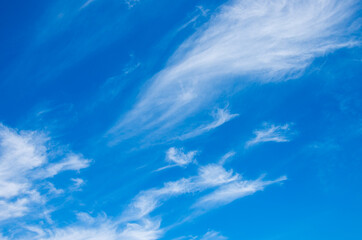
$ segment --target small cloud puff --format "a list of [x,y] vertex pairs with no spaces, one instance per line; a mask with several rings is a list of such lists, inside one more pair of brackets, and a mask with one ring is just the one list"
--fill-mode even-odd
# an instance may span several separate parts
[[184,153],[182,147],[181,149],[177,149],[177,148],[172,147],[167,151],[166,156],[166,160],[171,163],[173,163],[179,166],[184,166],[189,164],[195,161],[195,159],[194,158],[197,152],[198,151],[191,151],[187,153]]
[[83,190],[80,188],[85,184],[83,179],[79,178],[71,178],[71,180],[73,183],[73,184],[70,188],[70,190],[75,191],[79,191]]
[[197,153],[197,151],[192,151],[185,153],[183,149],[184,148],[178,148],[172,147],[167,150],[165,160],[170,164],[166,166],[158,169],[155,171],[160,171],[165,169],[178,166],[181,167],[185,167],[191,163],[196,163],[195,157]]
[[264,123],[264,128],[256,130],[254,132],[255,137],[249,140],[245,145],[246,148],[256,145],[260,143],[269,142],[288,142],[292,139],[290,138],[296,133],[290,129],[292,124],[288,123],[283,125],[276,125],[268,123]]

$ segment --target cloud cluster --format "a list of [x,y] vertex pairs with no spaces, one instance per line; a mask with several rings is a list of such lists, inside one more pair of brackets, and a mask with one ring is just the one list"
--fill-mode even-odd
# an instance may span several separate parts
[[193,209],[206,210],[223,205],[227,204],[235,200],[264,189],[268,185],[286,180],[286,176],[273,181],[265,181],[261,179],[253,180],[243,180],[240,174],[235,173],[231,170],[226,170],[222,165],[216,164],[209,164],[204,166],[200,166],[197,175],[187,178],[182,178],[178,180],[164,183],[163,187],[143,191],[136,196],[131,203],[128,208],[123,214],[122,221],[134,221],[146,218],[157,208],[161,206],[165,202],[171,198],[190,193],[201,193],[207,189],[214,190],[199,198],[192,207]]
[[[168,200],[186,194],[201,195],[190,208],[190,218],[194,217],[210,209],[224,205],[243,197],[254,194],[255,192],[263,190],[266,186],[286,180],[284,176],[272,181],[265,181],[261,178],[254,180],[244,180],[240,174],[232,172],[234,170],[226,170],[221,164],[208,164],[199,167],[197,175],[186,178],[182,178],[176,181],[166,182],[162,187],[146,190],[139,193],[131,202],[120,218],[120,222],[141,222],[146,219],[150,219],[150,214],[155,210],[161,206]],[[224,239],[216,233],[210,232],[201,239]],[[205,190],[209,190],[206,194],[202,195]]]
[[351,19],[354,13],[357,1],[353,0],[340,1],[336,0],[284,0],[280,1],[258,0],[253,1],[233,0],[220,8],[217,13],[212,16],[210,21],[203,26],[180,46],[169,60],[165,68],[154,76],[140,95],[139,101],[120,120],[109,132],[119,141],[139,134],[144,131],[153,131],[170,129],[191,115],[196,113],[222,94],[226,95],[231,92],[232,86],[249,81],[258,81],[263,82],[285,80],[296,77],[307,68],[315,58],[341,48],[354,46],[359,43],[351,34],[353,29]]
[[[170,58],[164,69],[152,77],[140,95],[139,100],[120,120],[110,132],[117,138],[123,139],[131,137],[145,131],[165,131],[179,124],[188,117],[197,113],[222,95],[229,96],[232,92],[231,88],[250,81],[265,82],[287,80],[299,76],[310,64],[314,59],[341,48],[354,46],[360,43],[351,37],[352,27],[351,17],[354,13],[355,0],[340,1],[336,0],[231,0],[214,14],[209,21],[183,43]],[[248,180],[232,170],[226,170],[222,164],[236,153],[230,152],[223,157],[218,164],[209,164],[199,167],[196,175],[165,182],[160,186],[139,192],[132,200],[120,216],[113,219],[105,216],[93,217],[86,214],[79,214],[79,223],[62,228],[52,227],[45,229],[32,226],[25,226],[29,234],[25,239],[48,240],[63,240],[67,239],[82,240],[102,239],[107,240],[159,240],[167,229],[161,227],[161,217],[150,217],[153,213],[170,199],[189,194],[196,198],[189,208],[190,212],[203,212],[229,203],[262,190],[267,186],[287,180],[285,176],[272,180],[257,179]],[[0,221],[24,216],[46,204],[49,195],[61,194],[63,190],[56,188],[49,180],[64,171],[78,171],[89,166],[90,160],[70,151],[54,151],[47,136],[35,131],[18,131],[0,124]],[[290,124],[278,125],[266,123],[263,128],[254,131],[255,136],[244,145],[249,147],[266,142],[289,142],[294,133]],[[210,131],[238,116],[226,108],[216,110],[210,123],[202,125],[180,136],[181,140],[192,138]],[[196,151],[187,152],[173,147],[166,152],[166,161],[171,165],[164,167],[179,166],[184,167],[195,161]],[[211,240],[223,240],[227,238],[216,232],[210,230],[204,236],[192,239]],[[72,178],[74,190],[79,189],[84,182],[81,178]],[[62,30],[63,32],[79,13],[78,7],[76,13],[70,15]],[[103,35],[101,30],[89,43],[97,42],[98,37]],[[54,32],[48,36],[39,35],[47,40],[58,34]],[[107,43],[101,41],[93,47],[93,50]],[[126,1],[130,8],[139,1]],[[93,1],[85,1],[82,9],[90,5]],[[52,23],[48,29],[59,29],[51,27],[63,25]],[[85,54],[86,49],[76,54],[81,56]],[[72,46],[65,52],[71,52]],[[0,240],[6,238],[0,235]]]
[[[165,182],[162,187],[145,190],[136,195],[120,216],[115,218],[109,218],[105,215],[96,217],[92,217],[85,213],[78,213],[78,222],[64,228],[60,228],[53,226],[46,228],[35,226],[25,226],[26,233],[21,239],[48,240],[63,240],[67,239],[82,240],[102,239],[109,240],[156,240],[161,238],[168,228],[161,228],[161,216],[150,216],[154,211],[172,198],[187,194],[192,194],[197,197],[193,205],[189,207],[190,213],[190,217],[194,217],[210,209],[227,204],[235,200],[262,190],[267,186],[274,183],[283,181],[287,177],[282,177],[276,180],[270,181],[265,181],[261,178],[254,180],[244,180],[240,174],[236,173],[232,170],[227,170],[220,164],[208,164],[199,167],[196,175],[174,181]],[[214,231],[210,231],[199,239],[227,239]],[[43,165],[47,165],[45,149],[40,147],[44,156]],[[82,182],[82,180],[76,179],[72,179],[77,184]],[[222,159],[229,157],[234,154],[228,153]],[[32,189],[36,192],[37,188],[34,186],[27,189]],[[61,171],[68,168],[55,168]],[[34,184],[29,179],[28,184]],[[40,176],[49,176],[40,174]]]
[[83,158],[81,155],[70,152],[55,153],[47,146],[50,139],[41,133],[33,131],[19,131],[12,129],[0,124],[0,217],[0,221],[23,216],[35,209],[31,208],[38,205],[44,205],[47,199],[46,194],[61,193],[50,183],[46,180],[64,171],[73,170],[78,171],[89,166],[90,160]]

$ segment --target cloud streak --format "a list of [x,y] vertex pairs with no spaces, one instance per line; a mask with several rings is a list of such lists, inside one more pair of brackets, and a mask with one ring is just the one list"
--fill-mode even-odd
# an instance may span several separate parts
[[360,43],[351,37],[352,25],[351,19],[353,15],[356,1],[352,0],[341,1],[333,0],[313,0],[299,1],[295,0],[271,1],[264,0],[248,1],[234,0],[223,6],[212,16],[210,21],[203,26],[180,46],[169,60],[165,68],[154,76],[141,93],[139,100],[119,121],[109,132],[118,141],[137,135],[145,131],[167,131],[191,115],[196,113],[202,109],[209,103],[226,93],[230,93],[232,84],[244,84],[249,81],[267,82],[284,80],[297,77],[307,68],[314,59],[341,48],[354,46]]
[[260,179],[253,181],[245,181],[239,180],[222,186],[213,192],[205,196],[200,199],[195,203],[194,207],[205,209],[209,209],[215,207],[225,205],[234,201],[237,199],[250,195],[254,194],[255,192],[263,190],[267,186],[274,183],[285,181],[287,178],[284,176],[276,180],[272,181],[263,181]]
[[[25,226],[25,232],[23,236],[36,240],[63,240],[67,239],[82,240],[100,239],[111,240],[127,239],[128,240],[156,240],[161,238],[170,227],[161,228],[161,216],[151,217],[151,213],[164,204],[170,199],[187,194],[191,194],[196,197],[196,202],[188,209],[197,213],[194,217],[207,210],[223,205],[225,205],[235,200],[262,190],[267,186],[287,179],[283,177],[273,181],[265,181],[261,178],[254,180],[243,180],[240,174],[232,172],[234,170],[226,170],[221,164],[208,164],[199,167],[196,175],[174,181],[165,182],[162,187],[145,190],[136,195],[120,216],[115,218],[109,218],[104,214],[94,218],[86,213],[77,213],[78,221],[71,225],[61,228],[53,226],[46,228],[35,226]],[[203,236],[195,239],[228,239],[217,232],[209,231]],[[204,194],[205,190],[209,190]]]
[[249,140],[245,145],[246,148],[262,143],[267,142],[289,142],[293,134],[295,134],[291,129],[289,124],[280,125],[276,125],[268,123],[264,123],[264,128],[262,129],[256,130],[254,131],[255,137]]
[[218,108],[212,115],[213,115],[214,121],[206,125],[203,125],[195,129],[188,133],[184,134],[180,137],[178,137],[182,140],[184,140],[198,136],[208,132],[216,128],[233,119],[239,116],[239,114],[231,114],[229,110],[227,108],[223,109]]

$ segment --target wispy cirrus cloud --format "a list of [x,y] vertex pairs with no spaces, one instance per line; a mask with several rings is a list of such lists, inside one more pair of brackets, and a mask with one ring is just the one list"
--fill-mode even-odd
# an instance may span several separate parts
[[227,240],[228,238],[224,236],[220,233],[212,230],[210,230],[202,236],[185,236],[179,237],[172,240]]
[[[243,197],[254,194],[255,192],[263,190],[266,186],[286,180],[286,177],[281,177],[275,180],[269,181],[265,181],[261,178],[254,180],[244,180],[240,174],[236,173],[232,170],[226,170],[221,164],[208,164],[199,167],[197,175],[186,178],[182,178],[176,181],[166,182],[162,187],[146,190],[139,193],[132,201],[120,217],[120,222],[135,222],[150,218],[151,213],[172,198],[187,194],[191,194],[196,197],[196,201],[190,208],[190,215],[184,219],[194,218],[208,210],[224,205]],[[216,234],[211,232],[200,239],[214,239],[211,237],[222,237]],[[212,190],[211,193],[203,194],[204,190]]]
[[[161,228],[161,218],[152,218],[148,215],[169,199],[187,193],[200,192],[206,189],[216,187],[236,180],[238,176],[231,171],[227,171],[218,165],[211,164],[200,167],[198,175],[189,178],[185,178],[172,182],[166,182],[163,187],[144,191],[137,195],[119,218],[111,219],[103,215],[98,217],[94,218],[85,213],[78,214],[79,222],[64,228],[49,228],[33,227],[27,228],[28,236],[32,235],[32,239],[41,240],[63,240],[67,239],[82,240],[96,239],[115,240],[121,239],[134,240],[153,240],[160,239],[167,229]],[[213,239],[209,237],[219,236],[217,233],[209,232],[200,239]]]
[[209,231],[199,240],[227,240],[228,238],[222,235],[218,232],[214,231]]
[[[207,23],[181,45],[169,60],[165,68],[154,76],[140,95],[140,99],[118,122],[109,132],[118,141],[137,135],[144,131],[167,131],[179,123],[225,93],[230,93],[232,84],[238,84],[253,81],[267,82],[284,80],[296,77],[304,71],[314,59],[341,48],[359,45],[359,39],[355,39],[352,34],[352,19],[357,1],[353,0],[339,1],[335,0],[279,1],[272,1],[262,0],[250,1],[232,0],[217,11]],[[249,79],[252,74],[254,80]]]
[[168,149],[166,153],[166,161],[170,164],[166,166],[158,169],[155,171],[160,171],[165,169],[178,166],[180,167],[184,167],[190,164],[191,163],[196,162],[195,157],[195,156],[197,153],[197,151],[192,151],[185,153],[183,149],[181,147],[180,149],[173,147],[172,147]]
[[73,185],[69,188],[73,191],[79,191],[83,190],[81,188],[85,183],[83,179],[79,178],[71,178],[71,180],[73,183]]
[[[96,239],[115,240],[121,239],[134,240],[154,240],[161,239],[164,234],[169,228],[161,227],[161,216],[151,217],[151,213],[161,206],[170,199],[179,196],[192,193],[192,196],[196,196],[196,203],[189,210],[193,211],[197,209],[202,211],[211,209],[226,204],[244,196],[249,195],[261,190],[266,186],[277,182],[285,180],[285,176],[273,181],[265,181],[261,178],[254,180],[242,180],[241,175],[232,171],[234,170],[227,170],[219,164],[209,164],[204,166],[200,166],[196,175],[190,177],[164,183],[162,187],[145,190],[140,192],[130,203],[119,217],[110,218],[103,214],[97,217],[93,217],[85,213],[77,213],[78,221],[71,225],[61,228],[52,226],[45,228],[38,226],[25,226],[26,232],[23,236],[36,240],[63,240],[67,239],[82,240]],[[214,231],[208,231],[204,236],[190,238],[203,240],[212,239],[222,240],[227,239],[219,233]],[[213,191],[202,195],[203,192],[208,189]],[[201,194],[201,198],[197,196]]]
[[52,183],[47,184],[47,179],[56,175],[64,171],[74,170],[78,171],[89,166],[90,160],[84,158],[80,155],[75,154],[70,151],[57,153],[56,150],[49,147],[50,138],[40,132],[32,131],[18,131],[0,124],[0,216],[0,220],[6,220],[23,216],[45,205],[48,196],[62,191],[56,189]]
[[126,5],[127,5],[129,9],[132,8],[137,5],[140,1],[141,0],[126,0],[124,1]]
[[118,240],[122,239],[133,240],[158,240],[162,235],[163,231],[159,229],[160,222],[156,220],[153,221],[146,219],[138,223],[130,223],[124,226],[120,226],[114,219],[111,219],[104,215],[96,217],[92,217],[85,213],[79,214],[79,220],[76,224],[63,228],[56,228],[45,229],[37,227],[27,227],[28,233],[27,237],[31,236],[31,239],[38,240],[70,240],[68,239],[77,240]]
[[254,181],[246,181],[239,179],[238,181],[234,181],[228,184],[222,186],[217,189],[213,192],[201,198],[197,201],[193,207],[200,208],[205,210],[216,207],[220,206],[225,205],[232,202],[237,199],[250,195],[254,194],[255,192],[263,190],[267,186],[274,183],[285,181],[287,178],[284,176],[272,181],[263,181],[262,179],[258,179]]
[[70,153],[65,156],[61,161],[54,163],[48,164],[43,170],[39,170],[39,171],[36,175],[37,177],[42,178],[49,178],[54,176],[58,174],[59,172],[72,170],[74,171],[78,171],[81,169],[87,168],[90,164],[90,160],[84,159],[82,155],[78,154]]
[[188,164],[194,161],[195,161],[194,158],[197,152],[198,151],[192,151],[185,153],[184,154],[183,149],[177,149],[173,147],[172,147],[167,151],[166,156],[166,160],[171,163],[177,164],[179,166],[187,165]]
[[231,114],[229,110],[226,108],[222,109],[218,108],[216,110],[212,115],[214,119],[211,123],[204,125],[201,126],[195,129],[190,132],[186,133],[179,137],[182,140],[184,140],[198,136],[210,131],[239,116],[239,114]]
[[167,182],[160,188],[156,188],[140,192],[133,200],[121,217],[122,221],[134,221],[142,219],[149,216],[149,214],[162,205],[171,198],[191,193],[196,193],[200,194],[207,189],[214,189],[214,191],[197,199],[192,209],[203,212],[222,205],[225,205],[235,200],[262,190],[267,186],[272,184],[286,180],[286,177],[282,177],[276,180],[270,181],[265,181],[261,178],[254,180],[243,180],[240,174],[232,172],[234,170],[226,170],[221,164],[209,164],[204,166],[200,166],[198,170],[198,175],[186,178],[182,178],[176,181]]
[[180,31],[190,26],[195,26],[195,25],[198,21],[200,18],[204,18],[208,15],[209,11],[209,10],[201,6],[197,6],[196,9],[196,11],[194,13],[195,16],[194,16],[177,30]]
[[256,130],[254,132],[255,137],[249,140],[245,145],[245,147],[250,147],[261,143],[268,142],[288,142],[292,139],[291,138],[295,133],[291,128],[291,124],[277,125],[276,125],[269,123],[264,123],[264,128]]
[[201,166],[198,171],[198,175],[187,178],[183,178],[176,181],[164,183],[164,187],[147,190],[142,192],[134,198],[128,209],[124,212],[123,217],[126,221],[140,219],[148,215],[163,203],[172,197],[180,196],[184,194],[202,191],[206,189],[211,188],[230,182],[234,181],[238,178],[238,174],[234,174],[232,170],[228,171],[218,165],[210,164],[205,166]]
[[229,152],[227,152],[224,156],[223,155],[219,162],[220,166],[221,165],[225,164],[228,160],[236,155],[236,152],[232,151]]

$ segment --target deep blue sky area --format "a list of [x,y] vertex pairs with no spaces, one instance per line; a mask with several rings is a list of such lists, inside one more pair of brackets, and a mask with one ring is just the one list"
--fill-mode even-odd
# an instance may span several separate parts
[[235,240],[362,239],[362,160],[362,97],[361,2],[354,0],[285,1],[249,0],[214,1],[90,0],[16,1],[0,1],[0,240]]

